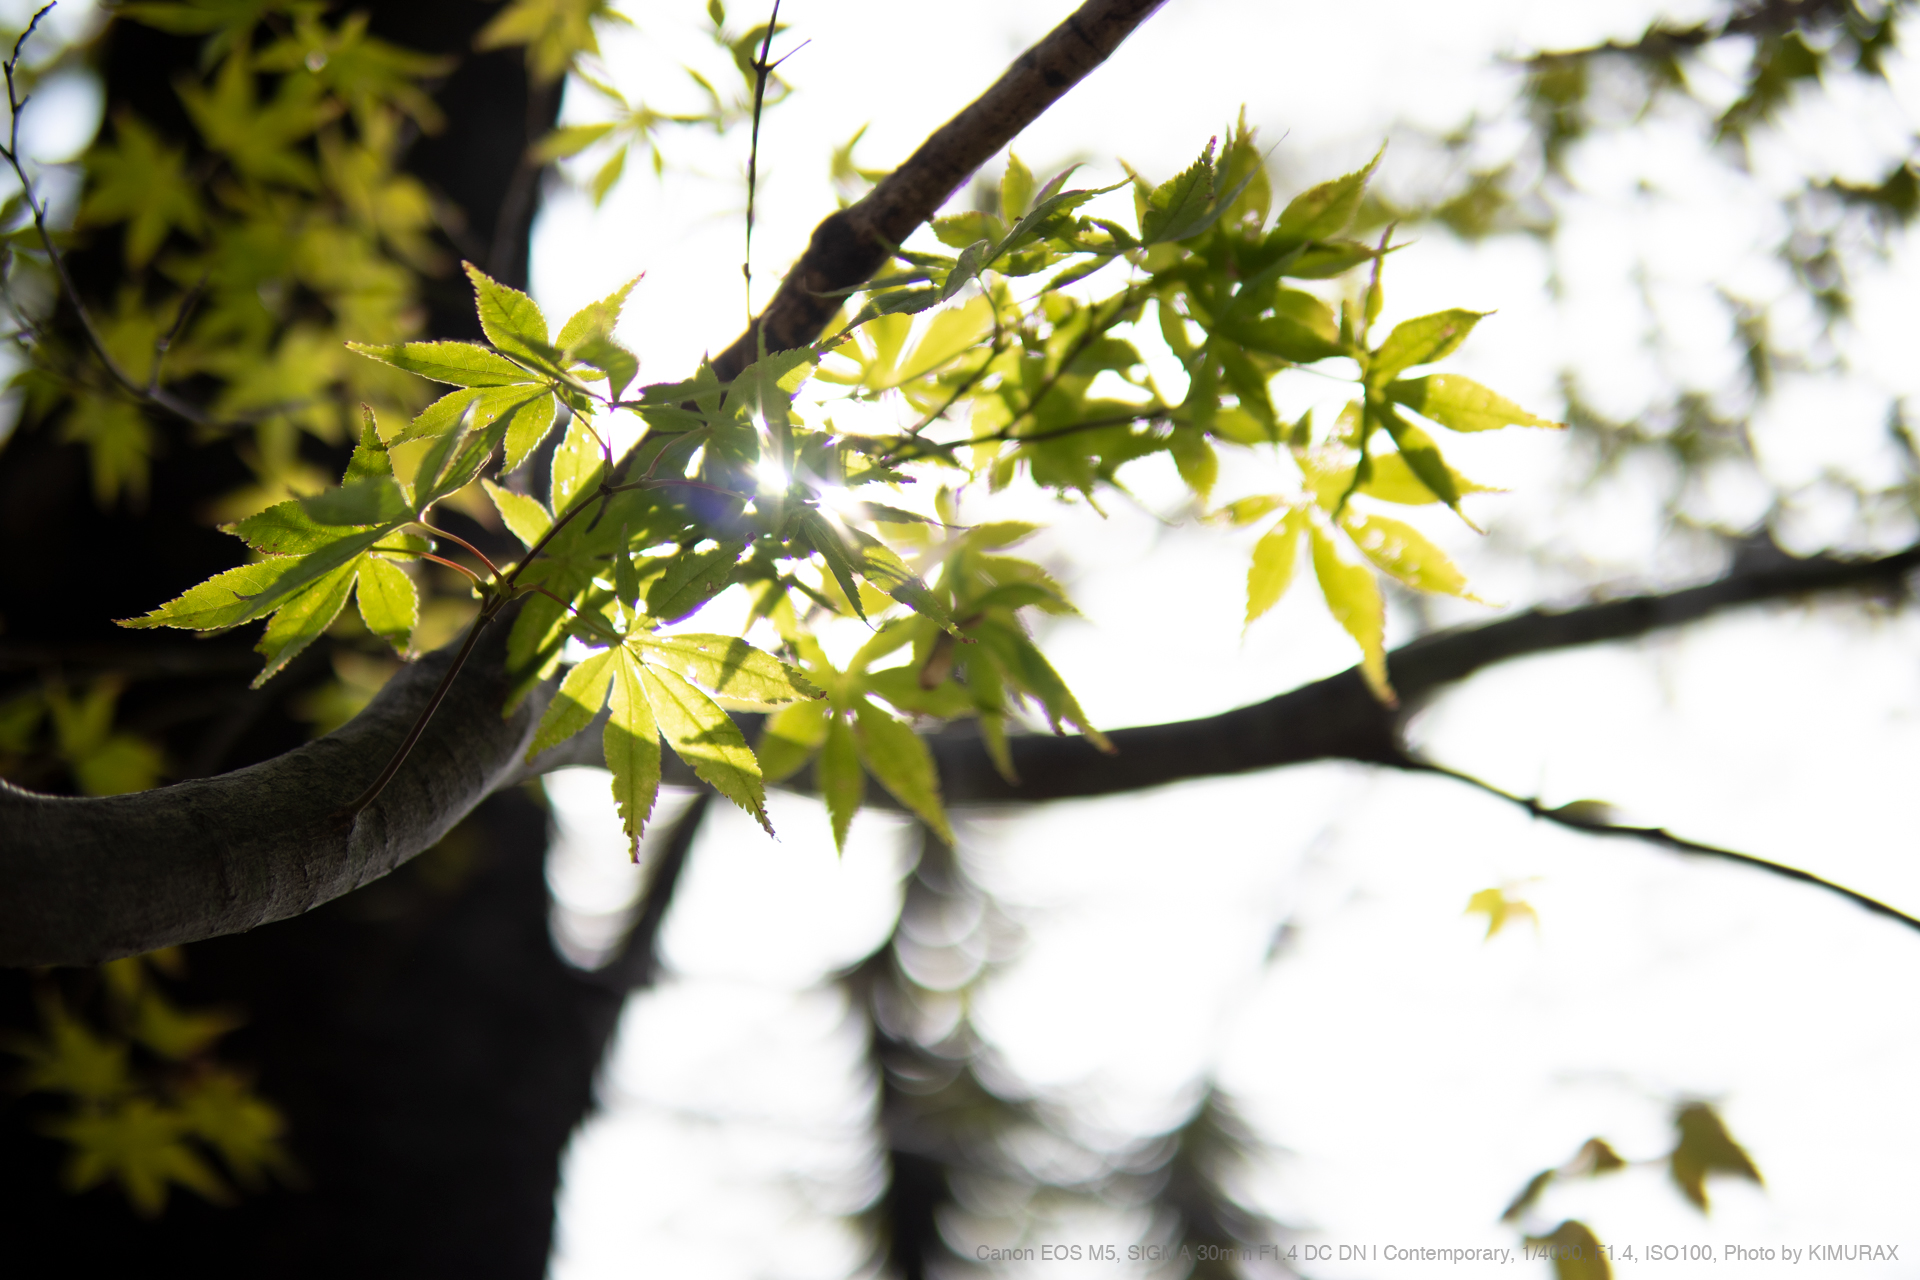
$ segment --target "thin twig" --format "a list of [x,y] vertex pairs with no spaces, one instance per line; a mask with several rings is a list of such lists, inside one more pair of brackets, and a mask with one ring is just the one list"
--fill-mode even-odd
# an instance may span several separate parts
[[1748,854],[1679,837],[1660,827],[1636,826],[1600,821],[1586,815],[1581,809],[1548,807],[1537,799],[1517,795],[1473,775],[1409,756],[1402,767],[1411,771],[1429,773],[1459,781],[1523,809],[1533,817],[1592,835],[1630,839],[1679,852],[1727,860],[1832,892],[1868,910],[1920,932],[1920,920],[1878,900],[1804,870]]
[[[81,298],[63,255],[56,248],[46,221],[47,206],[36,196],[20,155],[18,133],[21,113],[29,99],[17,96],[16,71],[24,45],[41,19],[56,6],[50,2],[35,13],[27,28],[16,41],[11,56],[0,66],[6,82],[10,116],[8,143],[0,152],[21,183],[23,199],[31,212],[38,236],[53,268],[62,295],[72,307],[90,349],[112,380],[135,399],[150,403],[195,425],[222,429],[246,424],[242,422],[223,422],[156,385],[142,386],[124,370],[107,348],[90,313]],[[154,369],[157,382],[158,360]]]
[[765,88],[772,68],[768,61],[772,41],[776,32],[780,0],[774,0],[760,53],[754,64],[756,76],[750,135],[750,150],[747,181],[748,187],[745,220],[745,243],[742,267],[745,295],[747,322],[751,325],[753,317],[751,286],[751,248],[757,180],[758,139],[763,109]]

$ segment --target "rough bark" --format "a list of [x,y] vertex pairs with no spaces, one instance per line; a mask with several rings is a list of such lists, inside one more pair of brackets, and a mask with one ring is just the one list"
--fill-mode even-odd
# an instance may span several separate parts
[[[599,736],[590,730],[524,768],[520,764],[537,703],[501,719],[504,682],[496,648],[483,645],[394,784],[350,829],[332,825],[332,814],[374,774],[437,678],[437,654],[398,676],[366,712],[336,734],[262,765],[219,777],[108,799],[50,798],[0,786],[0,872],[10,890],[0,901],[0,964],[87,963],[232,931],[296,914],[386,872],[438,838],[493,789],[536,771],[596,759]],[[1196,777],[1239,773],[1326,758],[1402,766],[1397,715],[1373,699],[1351,670],[1246,708],[1195,720],[1114,731],[1117,754],[1104,757],[1082,739],[1027,736],[1012,744],[1019,786],[1000,778],[977,739],[962,728],[932,737],[949,803],[1018,803],[1136,791]],[[1871,560],[1791,559],[1737,571],[1704,586],[1559,610],[1537,609],[1486,625],[1424,637],[1392,653],[1389,667],[1406,706],[1502,660],[1668,629],[1737,605],[1845,589],[1896,589],[1920,563],[1920,547]]]

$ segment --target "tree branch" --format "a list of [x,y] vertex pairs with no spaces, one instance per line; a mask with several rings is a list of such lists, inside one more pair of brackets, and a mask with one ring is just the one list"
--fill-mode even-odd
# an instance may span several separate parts
[[1868,910],[1919,931],[1920,920],[1864,894],[1804,870],[1748,854],[1679,837],[1663,828],[1616,823],[1584,802],[1562,807],[1548,807],[1536,799],[1513,794],[1476,776],[1409,756],[1403,767],[1459,781],[1527,811],[1533,817],[1594,836],[1630,839],[1680,853],[1729,861],[1832,892]]
[[[541,690],[505,720],[504,627],[492,627],[399,775],[349,829],[328,821],[341,803],[362,791],[410,728],[451,658],[444,649],[401,672],[362,715],[331,736],[269,762],[222,776],[111,798],[47,797],[0,785],[0,965],[84,964],[241,930],[305,911],[383,874],[433,843],[491,791],[560,766],[599,762],[599,731],[592,727],[526,765],[520,762],[547,694]],[[1193,778],[1234,774],[1326,759],[1415,768],[1398,740],[1408,710],[1446,685],[1512,658],[1644,635],[1746,604],[1849,589],[1897,590],[1920,563],[1920,546],[1873,560],[1779,559],[1692,589],[1613,600],[1565,610],[1536,609],[1488,624],[1424,637],[1395,651],[1388,661],[1403,707],[1390,711],[1373,698],[1355,669],[1218,716],[1111,732],[1118,754],[1106,757],[1079,737],[1019,736],[1009,743],[1021,785],[1000,778],[971,725],[953,727],[929,738],[949,804],[1011,804],[1137,791]],[[668,768],[665,781],[698,786],[689,773]]]
[[512,774],[530,740],[548,694],[542,689],[503,719],[506,627],[492,627],[402,768],[378,797],[348,825],[334,820],[341,806],[365,790],[416,721],[454,655],[445,649],[403,669],[359,716],[331,735],[269,761],[224,775],[121,796],[86,799],[40,795],[0,784],[0,965],[86,964],[240,931],[307,911],[387,873],[431,845]]
[[762,336],[768,352],[797,348],[818,339],[844,300],[827,294],[863,283],[882,267],[898,246],[946,202],[976,170],[1100,64],[1165,0],[1088,0],[1076,12],[1018,58],[990,89],[947,123],[861,200],[825,219],[813,232],[809,245],[759,318],[712,363],[720,380],[730,380],[758,356]]

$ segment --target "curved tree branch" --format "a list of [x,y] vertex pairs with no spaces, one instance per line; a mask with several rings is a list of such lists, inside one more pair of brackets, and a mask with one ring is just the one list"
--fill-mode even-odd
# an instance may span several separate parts
[[[0,783],[0,965],[87,963],[237,931],[302,912],[384,874],[433,843],[491,791],[552,768],[598,762],[599,734],[591,728],[526,765],[520,762],[545,697],[538,693],[504,720],[503,628],[494,628],[460,677],[407,766],[349,829],[329,822],[342,800],[359,793],[408,730],[450,656],[436,653],[400,673],[363,714],[331,736],[251,769],[125,796],[91,799],[40,796]],[[1324,759],[1418,768],[1398,742],[1402,717],[1374,700],[1356,671],[1347,671],[1246,708],[1190,721],[1112,731],[1118,755],[1103,756],[1080,738],[1031,735],[1011,741],[1020,786],[1000,779],[976,735],[963,725],[930,737],[949,804],[1003,804],[1104,795]],[[1701,587],[1558,610],[1533,610],[1488,624],[1421,638],[1393,652],[1389,663],[1405,706],[1471,674],[1512,658],[1651,633],[1745,604],[1848,589],[1895,590],[1920,564],[1919,547],[1861,562],[1818,557],[1741,571]],[[669,770],[668,781],[698,784]]]
[[[40,796],[0,782],[0,965],[83,964],[246,929],[308,910],[385,873],[432,844],[491,791],[552,767],[597,760],[598,734],[591,729],[527,765],[520,761],[547,694],[542,691],[505,719],[504,628],[494,627],[460,676],[404,770],[349,827],[332,819],[341,804],[364,789],[409,730],[452,657],[443,651],[405,670],[349,726],[313,744],[248,769],[126,796],[88,799]],[[1407,768],[1399,740],[1401,717],[1378,704],[1351,670],[1224,716],[1115,731],[1118,757],[1102,756],[1078,738],[1022,737],[1011,743],[1022,785],[1007,785],[965,726],[932,737],[945,792],[951,804],[1013,803],[1139,790],[1183,780],[1334,758]],[[887,253],[987,157],[1109,53],[1158,0],[1090,0],[861,203],[828,221],[763,318],[769,348],[810,341],[834,309],[816,291],[863,280]],[[1492,664],[1518,656],[1645,634],[1745,603],[1848,588],[1895,589],[1920,563],[1919,547],[1874,560],[1811,559],[1742,567],[1706,586],[1555,611],[1538,609],[1483,626],[1423,638],[1391,655],[1392,677],[1407,705]]]

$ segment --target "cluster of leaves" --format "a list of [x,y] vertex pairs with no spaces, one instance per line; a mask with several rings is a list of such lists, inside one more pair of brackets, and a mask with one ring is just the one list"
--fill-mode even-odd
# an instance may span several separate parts
[[[1242,123],[1218,160],[1211,146],[1188,170],[1158,187],[1134,180],[1136,231],[1074,212],[1100,191],[1061,191],[1065,174],[1038,190],[1016,158],[1001,187],[1001,213],[973,212],[936,220],[935,231],[958,255],[906,254],[911,270],[882,283],[869,305],[871,342],[857,359],[856,398],[898,392],[923,418],[884,459],[925,458],[956,467],[959,447],[996,490],[1024,471],[1043,487],[1092,495],[1127,463],[1165,451],[1199,502],[1209,502],[1221,473],[1220,450],[1277,449],[1290,457],[1302,481],[1296,492],[1243,496],[1219,508],[1235,526],[1272,519],[1255,549],[1245,614],[1249,625],[1274,606],[1291,584],[1304,542],[1327,606],[1360,646],[1368,680],[1390,698],[1384,659],[1384,608],[1372,566],[1413,589],[1467,595],[1464,578],[1443,553],[1410,525],[1377,513],[1369,504],[1445,504],[1456,512],[1477,486],[1449,466],[1423,420],[1459,432],[1552,424],[1459,375],[1404,376],[1449,355],[1470,333],[1481,314],[1453,309],[1403,322],[1376,343],[1370,335],[1383,303],[1379,268],[1390,248],[1347,239],[1375,164],[1297,195],[1270,223],[1271,189],[1252,135]],[[1317,431],[1308,414],[1288,423],[1274,403],[1271,380],[1284,369],[1339,361],[1356,370],[1357,397],[1329,428]],[[1143,320],[1149,305],[1189,384],[1177,401],[1161,393],[1136,343],[1118,332]],[[982,296],[936,318],[910,352],[899,317],[949,299],[978,279]],[[1104,299],[1077,300],[1064,287],[1122,260],[1133,272],[1128,287]],[[1374,274],[1363,295],[1334,306],[1313,291],[1286,283],[1339,278],[1368,263]],[[939,444],[925,430],[963,400],[971,403],[971,433]],[[1053,270],[1035,306],[1015,303],[1011,280]],[[1094,393],[1101,377],[1132,392],[1125,400]]]
[[[1616,1174],[1635,1166],[1664,1166],[1678,1190],[1703,1215],[1710,1210],[1705,1180],[1712,1175],[1741,1178],[1761,1186],[1764,1181],[1750,1157],[1728,1131],[1718,1113],[1707,1103],[1692,1100],[1677,1107],[1673,1119],[1676,1140],[1668,1153],[1642,1161],[1628,1161],[1601,1137],[1590,1138],[1566,1164],[1537,1173],[1502,1214],[1502,1221],[1523,1228],[1545,1193],[1558,1184]],[[1555,1267],[1556,1280],[1608,1280],[1613,1275],[1606,1249],[1588,1226],[1569,1218],[1548,1231],[1526,1232],[1526,1244],[1532,1248],[1546,1250]]]
[[125,681],[110,674],[96,679],[83,691],[75,693],[58,680],[20,692],[0,704],[0,775],[19,782],[39,781],[26,773],[30,764],[56,765],[68,774],[80,794],[100,796],[140,791],[155,785],[164,769],[164,755],[153,742],[123,728],[115,728],[115,712]]
[[[1063,496],[1096,497],[1126,463],[1167,452],[1202,503],[1219,475],[1218,449],[1273,449],[1298,464],[1298,492],[1242,498],[1223,509],[1235,524],[1278,516],[1256,547],[1249,583],[1249,623],[1283,594],[1304,540],[1332,612],[1359,641],[1369,679],[1387,699],[1381,596],[1369,562],[1416,589],[1465,592],[1446,556],[1408,526],[1362,509],[1370,502],[1459,505],[1475,487],[1451,469],[1415,415],[1458,432],[1547,423],[1457,375],[1406,376],[1457,348],[1480,316],[1455,310],[1402,323],[1376,345],[1368,334],[1381,305],[1378,249],[1342,238],[1373,166],[1301,194],[1269,225],[1269,186],[1250,133],[1242,127],[1218,161],[1212,144],[1188,171],[1157,187],[1135,182],[1135,229],[1075,213],[1102,192],[1038,184],[1016,159],[1001,186],[1002,211],[941,218],[933,230],[957,255],[902,251],[904,269],[876,282],[846,329],[814,347],[765,355],[726,385],[707,366],[686,381],[629,391],[639,363],[612,335],[632,282],[572,317],[555,336],[534,301],[469,267],[486,343],[355,344],[361,356],[454,387],[408,422],[381,427],[372,409],[341,488],[279,505],[230,527],[264,558],[221,575],[128,625],[223,629],[268,616],[263,680],[326,627],[356,586],[368,628],[405,648],[414,599],[396,559],[435,558],[430,509],[478,480],[528,554],[515,565],[468,569],[483,600],[476,628],[516,603],[507,650],[517,698],[575,659],[539,725],[534,754],[582,730],[606,707],[603,748],[630,839],[639,839],[659,788],[662,739],[707,783],[765,823],[764,785],[812,762],[840,841],[872,775],[904,807],[948,835],[934,765],[909,720],[977,716],[997,765],[1012,778],[1008,725],[1026,707],[1107,745],[1029,634],[1029,614],[1073,612],[1063,590],[1038,564],[1006,554],[1036,527],[1009,521],[962,525],[955,490],[980,477],[995,491],[1022,475]],[[1357,368],[1358,398],[1330,432],[1280,419],[1267,385],[1284,368],[1339,359]],[[920,420],[891,436],[836,431],[833,404],[795,405],[813,374],[851,401],[904,400]],[[1190,384],[1178,403],[1163,396],[1121,328],[1152,306]],[[1285,279],[1327,280],[1368,262],[1375,268],[1363,301],[1339,309]],[[732,587],[744,597],[748,617],[728,635],[682,631],[679,626]],[[857,619],[872,635],[838,665],[819,636],[836,619]],[[1117,264],[1134,279],[1106,299],[1077,299],[1067,286]],[[636,414],[645,435],[623,458],[613,456],[606,417]],[[518,472],[556,429],[543,502]],[[727,709],[777,709],[755,753]],[[923,480],[942,480],[930,514],[890,504]],[[1015,279],[1053,272],[1034,298],[1015,299]],[[1102,399],[1094,383],[1108,373],[1138,395]],[[744,637],[765,620],[766,648]]]
[[[791,87],[776,74],[764,73],[759,60],[769,34],[768,24],[759,24],[741,33],[729,29],[723,0],[707,0],[708,38],[741,77],[741,84],[725,94],[710,77],[691,65],[683,68],[704,101],[700,110],[673,112],[659,110],[623,92],[607,77],[579,64],[579,56],[598,52],[594,45],[580,45],[574,52],[573,74],[578,83],[592,90],[611,119],[558,127],[535,147],[534,156],[545,163],[593,152],[598,158],[587,187],[598,206],[624,174],[632,151],[646,149],[656,176],[667,164],[660,140],[665,126],[708,128],[720,134],[751,118],[756,111],[783,101]],[[774,34],[786,29],[781,23],[773,27]],[[535,0],[518,0],[523,6]]]
[[179,100],[197,136],[185,146],[133,113],[118,114],[83,160],[87,179],[73,230],[53,235],[69,245],[117,233],[124,269],[113,297],[87,298],[77,324],[53,324],[63,273],[48,257],[30,195],[17,192],[0,211],[4,236],[4,300],[31,359],[19,378],[29,419],[57,420],[62,434],[89,447],[97,500],[140,502],[160,439],[151,416],[156,404],[206,430],[243,434],[258,486],[232,500],[236,515],[284,493],[325,484],[299,457],[302,432],[336,443],[352,436],[351,404],[361,400],[399,413],[420,404],[419,381],[347,356],[345,340],[397,341],[416,331],[418,272],[437,270],[434,208],[425,187],[395,169],[405,136],[443,123],[424,85],[450,65],[371,37],[364,13],[332,18],[310,0],[272,0],[238,5],[207,0],[154,0],[117,6],[117,17],[178,35],[204,36],[204,74],[178,85]]
[[116,1183],[138,1213],[152,1218],[163,1209],[171,1186],[182,1186],[219,1205],[234,1202],[232,1183],[252,1191],[265,1188],[270,1175],[286,1182],[297,1174],[281,1143],[283,1121],[275,1109],[256,1095],[246,1077],[219,1063],[211,1052],[216,1041],[239,1025],[229,1012],[183,1009],[167,998],[158,976],[180,977],[182,961],[176,950],[111,962],[98,969],[97,1020],[70,1009],[51,982],[39,991],[40,1034],[10,1034],[2,1047],[24,1063],[14,1082],[20,1091],[62,1097],[69,1105],[45,1121],[44,1130],[70,1147],[63,1179],[75,1194],[110,1181]]

